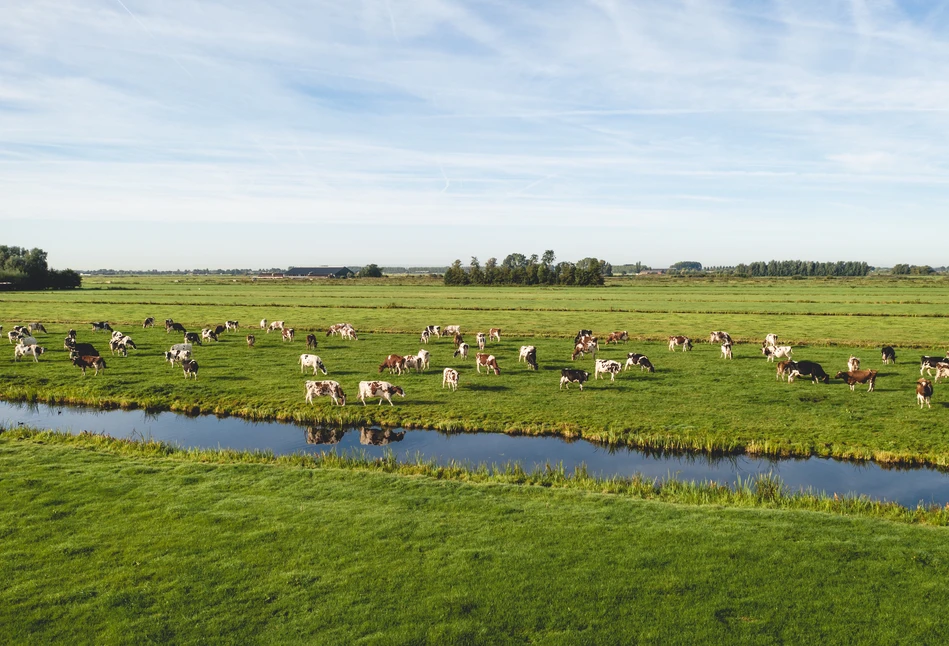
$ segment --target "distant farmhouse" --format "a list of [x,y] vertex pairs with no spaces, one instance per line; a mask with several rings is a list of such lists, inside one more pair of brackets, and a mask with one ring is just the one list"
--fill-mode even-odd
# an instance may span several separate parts
[[283,275],[288,278],[346,278],[356,273],[347,267],[339,267],[321,266],[319,267],[290,267]]

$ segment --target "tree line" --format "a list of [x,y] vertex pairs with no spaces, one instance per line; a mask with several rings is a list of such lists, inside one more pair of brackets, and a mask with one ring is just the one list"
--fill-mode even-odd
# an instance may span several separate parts
[[70,269],[60,270],[53,270],[48,267],[46,252],[38,248],[28,249],[15,246],[0,245],[0,283],[9,283],[14,290],[62,289],[73,288],[81,286],[81,276],[76,272]]
[[553,250],[547,250],[541,255],[533,254],[529,256],[518,253],[509,254],[499,264],[496,258],[490,258],[482,265],[477,257],[472,257],[468,266],[463,266],[461,260],[455,260],[444,274],[444,285],[558,285],[587,286],[604,285],[604,277],[612,276],[612,264],[590,256],[575,263],[569,262],[556,262],[556,256]]

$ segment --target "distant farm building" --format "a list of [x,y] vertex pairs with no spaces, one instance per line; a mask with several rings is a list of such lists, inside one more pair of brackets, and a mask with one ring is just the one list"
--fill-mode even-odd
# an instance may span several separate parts
[[288,278],[345,278],[356,273],[346,267],[336,267],[322,266],[320,267],[292,267],[287,270],[284,275]]

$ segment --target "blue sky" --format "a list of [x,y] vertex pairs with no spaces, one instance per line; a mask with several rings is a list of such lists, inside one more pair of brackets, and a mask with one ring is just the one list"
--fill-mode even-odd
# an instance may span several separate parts
[[134,268],[257,267],[338,263],[424,265],[554,249],[561,260],[590,256],[662,267],[685,258],[713,265],[777,258],[947,265],[943,242],[949,238],[949,6],[945,3],[854,0],[809,2],[631,1],[458,2],[451,0],[308,1],[90,0],[75,3],[7,0],[0,23],[0,210],[5,244],[43,247],[53,266]]

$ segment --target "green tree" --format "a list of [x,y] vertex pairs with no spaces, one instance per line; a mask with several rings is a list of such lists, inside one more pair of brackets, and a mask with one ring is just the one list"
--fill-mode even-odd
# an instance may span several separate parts
[[381,269],[375,264],[370,264],[361,268],[357,274],[357,277],[362,278],[379,278],[383,277],[383,273]]

